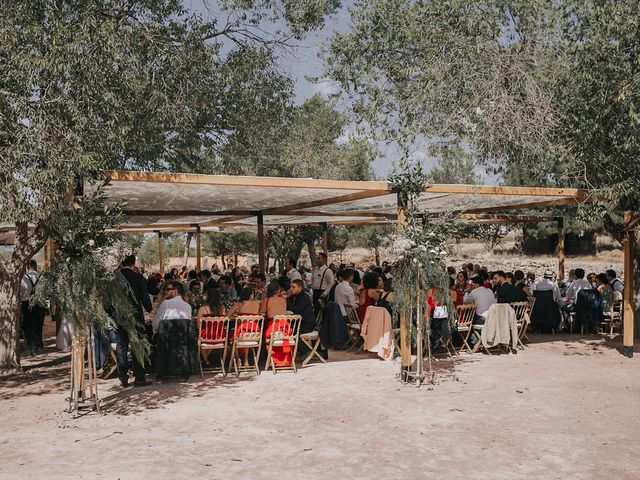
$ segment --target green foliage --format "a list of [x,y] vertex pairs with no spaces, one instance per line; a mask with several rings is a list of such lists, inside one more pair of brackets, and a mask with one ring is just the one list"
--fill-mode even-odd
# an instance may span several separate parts
[[255,232],[244,232],[223,231],[219,232],[206,232],[202,234],[202,250],[205,255],[215,255],[220,257],[241,255],[257,251],[257,236]]
[[[367,141],[357,138],[344,138],[347,119],[344,115],[334,110],[318,96],[314,96],[298,107],[271,109],[279,113],[279,118],[271,120],[267,126],[258,125],[253,129],[232,136],[223,153],[224,164],[223,169],[226,173],[289,177],[307,177],[333,179],[366,180],[371,179],[370,164],[376,154]],[[247,115],[255,115],[247,111]]]
[[43,274],[38,282],[35,303],[43,304],[48,297],[54,299],[58,310],[71,325],[75,335],[83,339],[90,327],[102,332],[110,328],[117,328],[115,320],[128,332],[132,351],[143,364],[150,350],[148,342],[138,334],[129,298],[131,294],[129,284],[116,268],[129,247],[117,232],[105,233],[105,230],[118,224],[121,213],[118,208],[108,209],[104,206],[103,191],[99,190],[94,194],[85,196],[76,209],[59,209],[56,223],[49,228],[47,233],[55,242],[60,252],[59,260],[53,264],[52,268]]
[[[227,1],[220,17],[206,21],[186,10],[181,0],[88,0],[79,2],[3,0],[0,33],[0,220],[16,224],[16,246],[10,259],[0,262],[0,272],[18,282],[27,263],[46,241],[48,232],[62,232],[66,219],[60,212],[70,186],[83,181],[102,182],[101,170],[114,169],[241,173],[230,163],[247,153],[238,148],[231,159],[225,152],[242,139],[254,137],[286,121],[292,98],[291,81],[275,68],[275,49],[323,24],[324,15],[334,12],[338,1]],[[14,312],[2,311],[0,315],[0,339],[0,365],[16,363]],[[69,252],[84,268],[91,264],[92,252],[76,245],[81,250]],[[276,35],[265,34],[261,21],[278,22],[284,17],[286,24]],[[88,217],[82,227],[99,235],[103,224],[99,218],[93,227]],[[76,269],[59,272],[75,276]],[[272,143],[280,137],[274,133]]]
[[336,35],[326,53],[332,76],[342,83],[352,100],[358,120],[386,140],[407,144],[425,140],[430,154],[439,157],[445,149],[469,156],[509,184],[601,188],[606,200],[598,202],[608,230],[614,232],[619,221],[611,212],[639,206],[640,164],[637,160],[640,152],[640,76],[638,68],[637,2],[606,0],[565,0],[557,2],[538,0],[434,0],[428,2],[375,0],[356,3],[351,31]]

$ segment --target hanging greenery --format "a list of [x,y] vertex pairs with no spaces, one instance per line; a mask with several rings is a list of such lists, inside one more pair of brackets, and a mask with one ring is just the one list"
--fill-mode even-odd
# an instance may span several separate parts
[[[415,330],[411,329],[411,311],[416,308],[418,301],[423,307],[424,315],[427,315],[426,302],[433,288],[436,303],[447,307],[450,327],[455,324],[455,309],[449,294],[449,281],[444,262],[445,257],[449,253],[445,243],[447,239],[452,236],[457,226],[452,213],[448,213],[432,218],[424,215],[419,211],[418,200],[427,185],[427,176],[419,162],[411,162],[406,159],[400,162],[401,172],[395,172],[389,179],[392,185],[393,191],[397,193],[399,206],[404,208],[406,216],[406,223],[400,226],[391,246],[391,252],[398,257],[394,265],[394,323],[398,326],[402,318],[406,323],[406,328],[412,332],[412,341],[415,341]],[[427,322],[425,334],[430,335]]]
[[53,239],[59,251],[59,256],[49,271],[45,272],[38,283],[34,303],[44,304],[49,297],[55,302],[57,312],[69,322],[76,337],[84,338],[89,328],[101,332],[122,327],[128,332],[132,352],[143,365],[149,354],[150,347],[146,339],[140,336],[136,329],[136,322],[129,298],[131,291],[129,284],[117,268],[120,261],[128,252],[129,247],[120,233],[113,229],[121,222],[122,206],[106,207],[103,188],[98,188],[96,192],[82,197],[73,208],[63,204],[54,220],[47,228],[49,237]]

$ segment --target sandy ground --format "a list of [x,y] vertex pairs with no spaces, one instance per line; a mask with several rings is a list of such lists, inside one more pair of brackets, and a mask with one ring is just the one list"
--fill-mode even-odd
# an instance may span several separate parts
[[640,409],[637,402],[640,394],[640,352],[631,360],[619,355],[620,338],[537,335],[526,349],[510,355],[464,354],[451,360],[444,358],[435,362],[435,384],[418,388],[397,381],[397,364],[381,361],[366,353],[333,352],[329,364],[312,364],[298,372],[222,378],[218,376],[159,382],[148,387],[120,390],[115,379],[100,383],[108,415],[89,414],[75,420],[65,413],[68,375],[68,355],[49,349],[46,353],[24,361],[25,373],[0,376],[0,442],[3,446],[0,479],[46,478],[171,479],[194,477],[212,479],[423,478],[566,479],[640,479]]

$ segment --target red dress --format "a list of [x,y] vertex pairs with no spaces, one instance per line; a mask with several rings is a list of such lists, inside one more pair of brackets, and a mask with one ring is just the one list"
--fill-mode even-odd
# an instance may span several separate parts
[[357,313],[358,311],[358,316],[361,323],[364,320],[367,308],[369,306],[374,304],[374,300],[369,296],[369,290],[372,290],[370,289],[365,289],[363,295],[364,293],[364,300],[362,304],[358,306]]
[[[272,347],[272,357],[276,367],[289,367],[292,363],[292,356],[291,347],[287,338],[285,338],[282,346],[276,346]],[[283,336],[288,337],[293,333],[288,320],[280,320],[274,321],[273,318],[267,318],[267,326],[265,330],[265,338],[270,339],[273,331],[278,331],[282,332]],[[265,306],[265,312],[268,307],[269,298],[266,299]]]

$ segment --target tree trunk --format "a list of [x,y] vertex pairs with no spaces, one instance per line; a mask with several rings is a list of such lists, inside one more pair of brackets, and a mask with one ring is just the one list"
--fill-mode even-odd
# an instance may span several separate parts
[[18,296],[23,274],[7,269],[7,270],[0,268],[0,369],[9,369],[19,367],[20,360],[19,351],[19,315],[20,305]]
[[315,244],[313,241],[307,241],[307,247],[308,249],[311,262],[313,268],[315,268],[317,265],[316,253]]
[[188,233],[185,242],[184,246],[183,259],[183,264],[184,266],[188,265],[188,263],[190,252],[190,245],[194,234],[192,233]]
[[380,266],[380,256],[379,247],[375,245],[374,250],[375,260],[376,266]]
[[456,238],[455,240],[456,244],[456,256],[458,257],[462,257],[461,241],[460,238]]
[[19,367],[20,358],[19,351],[19,292],[23,275],[29,262],[33,257],[44,245],[47,239],[44,233],[44,222],[39,222],[33,231],[29,232],[29,225],[25,222],[16,223],[14,249],[10,260],[3,260],[0,264],[0,369],[9,369]]

